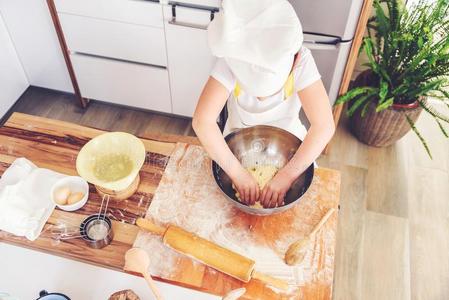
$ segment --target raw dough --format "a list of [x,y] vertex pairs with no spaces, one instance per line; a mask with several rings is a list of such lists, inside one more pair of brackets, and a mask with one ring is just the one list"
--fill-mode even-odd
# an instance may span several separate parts
[[[271,165],[262,165],[260,166],[247,167],[246,170],[254,177],[259,186],[260,191],[262,191],[266,184],[275,176],[279,169],[275,166]],[[249,207],[256,208],[263,208],[259,201]],[[238,192],[237,191],[236,196],[239,200],[240,202],[240,196]],[[234,184],[233,187],[235,189]]]
[[265,165],[263,166],[256,166],[247,168],[247,169],[250,173],[256,180],[259,186],[260,190],[264,190],[263,189],[268,182],[275,176],[279,169],[275,166],[271,165]]

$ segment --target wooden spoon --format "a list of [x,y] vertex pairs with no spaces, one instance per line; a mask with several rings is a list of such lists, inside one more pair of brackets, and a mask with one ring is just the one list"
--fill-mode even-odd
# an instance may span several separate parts
[[285,259],[286,264],[291,265],[295,265],[300,263],[304,260],[305,254],[303,250],[310,242],[312,237],[317,233],[335,211],[335,208],[331,208],[315,227],[309,235],[305,238],[297,241],[291,244],[285,254],[284,261]]
[[150,265],[150,260],[147,253],[143,250],[139,248],[133,248],[128,250],[125,256],[125,263],[124,270],[142,274],[147,282],[157,300],[163,300],[160,292],[148,271],[149,263]]

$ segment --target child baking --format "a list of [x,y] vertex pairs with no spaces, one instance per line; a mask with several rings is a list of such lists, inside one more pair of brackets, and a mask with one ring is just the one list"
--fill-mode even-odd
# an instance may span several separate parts
[[[216,161],[232,180],[241,200],[248,205],[254,205],[258,200],[266,209],[282,205],[285,196],[294,180],[316,160],[334,134],[335,128],[328,97],[310,50],[302,46],[303,36],[301,24],[293,8],[287,0],[222,0],[222,9],[215,17],[208,29],[209,44],[212,52],[218,59],[209,79],[200,97],[193,119],[193,127],[202,144],[212,159]],[[263,124],[282,128],[294,134],[303,141],[293,158],[260,190],[256,180],[241,164],[229,149],[217,124],[217,119],[225,104],[227,105],[228,115],[223,135],[238,129]],[[308,132],[300,120],[298,113],[302,107],[311,125]]]

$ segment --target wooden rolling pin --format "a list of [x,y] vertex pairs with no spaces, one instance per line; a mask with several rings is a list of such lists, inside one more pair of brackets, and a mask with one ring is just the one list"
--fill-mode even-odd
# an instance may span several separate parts
[[255,269],[255,261],[222,247],[174,225],[171,225],[165,228],[159,226],[146,219],[139,218],[136,222],[137,226],[145,230],[162,236],[163,243],[173,249],[182,254],[192,257],[208,266],[246,283],[253,279],[259,280],[279,289],[284,290],[288,290],[288,283],[283,280],[275,278],[271,276],[259,273]]

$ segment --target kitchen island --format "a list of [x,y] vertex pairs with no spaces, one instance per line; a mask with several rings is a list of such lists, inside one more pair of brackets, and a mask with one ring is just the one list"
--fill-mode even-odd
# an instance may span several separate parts
[[[112,244],[102,249],[96,250],[90,248],[80,239],[61,241],[55,240],[52,229],[55,225],[65,222],[71,225],[79,224],[87,215],[98,212],[102,199],[91,186],[88,204],[76,212],[64,212],[56,209],[48,221],[39,239],[33,242],[1,232],[0,241],[21,246],[119,271],[123,270],[125,252],[132,247],[139,229],[134,224],[137,217],[144,217],[156,192],[172,153],[178,142],[199,143],[189,138],[159,135],[142,139],[147,151],[146,162],[140,173],[142,181],[137,193],[125,201],[111,201],[107,213],[113,219],[115,236]],[[41,167],[47,168],[69,175],[76,175],[75,161],[78,152],[83,145],[104,131],[64,122],[15,113],[0,130],[0,174],[18,157],[26,157]],[[162,278],[158,279],[183,286],[219,295],[244,285],[236,280],[206,267],[191,268],[196,264],[185,258],[185,272],[180,272],[169,280]],[[326,169],[317,169],[316,174],[319,179],[314,182],[319,193],[313,195],[319,206],[324,204],[334,207],[338,207],[340,179],[338,172]],[[294,295],[292,299],[308,299],[312,296],[316,299],[330,299],[332,292],[332,275],[328,271],[325,283],[319,278],[313,278],[311,284],[303,287]],[[248,291],[244,299],[264,299],[264,294],[273,299],[268,292],[272,291],[259,282],[254,280],[245,285]],[[317,271],[322,265],[325,257],[333,263],[334,247],[326,252],[319,245],[323,243],[323,235],[317,235],[314,248],[317,247]],[[335,237],[337,215],[334,215],[323,230]],[[311,226],[319,220],[319,216],[306,220]],[[257,217],[247,216],[252,221],[257,222]],[[282,295],[276,299],[288,299]],[[298,238],[302,237],[298,232]]]

